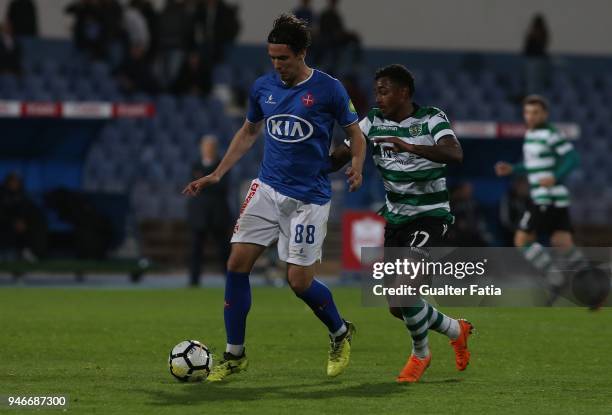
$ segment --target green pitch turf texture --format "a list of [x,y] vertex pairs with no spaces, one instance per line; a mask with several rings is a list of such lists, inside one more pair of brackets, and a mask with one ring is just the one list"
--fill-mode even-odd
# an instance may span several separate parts
[[[0,395],[68,395],[70,403],[66,413],[103,414],[270,414],[282,413],[417,414],[612,414],[612,310],[608,308],[595,313],[575,308],[530,309],[460,308],[443,310],[473,322],[477,331],[471,340],[472,362],[465,372],[456,372],[452,350],[444,336],[431,332],[432,364],[419,385],[396,385],[395,379],[411,348],[406,329],[384,309],[362,308],[358,289],[340,288],[334,290],[339,309],[358,326],[349,370],[335,380],[325,377],[327,335],[319,321],[288,289],[255,288],[247,333],[250,369],[223,384],[183,384],[173,380],[166,367],[167,352],[182,339],[197,339],[221,352],[224,344],[221,289],[171,290],[113,290],[0,288]],[[9,413],[28,413],[24,410],[0,409]],[[62,410],[40,411],[58,414]]]

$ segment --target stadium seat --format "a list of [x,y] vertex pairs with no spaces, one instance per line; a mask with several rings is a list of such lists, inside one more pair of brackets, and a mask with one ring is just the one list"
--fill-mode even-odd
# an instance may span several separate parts
[[156,101],[156,106],[158,114],[163,115],[167,113],[174,113],[177,108],[177,99],[170,95],[160,95]]
[[5,97],[10,94],[19,94],[19,89],[18,80],[16,76],[7,74],[2,74],[0,77],[0,92],[4,98]]
[[233,71],[231,67],[227,64],[219,64],[214,67],[212,76],[212,80],[214,84],[231,84],[233,79],[234,79],[233,75]]

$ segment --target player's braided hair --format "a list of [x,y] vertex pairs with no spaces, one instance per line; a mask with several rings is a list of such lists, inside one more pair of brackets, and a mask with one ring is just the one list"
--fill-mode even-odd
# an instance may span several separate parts
[[273,28],[268,37],[268,43],[279,44],[287,44],[293,52],[297,54],[308,48],[311,44],[311,35],[306,22],[292,14],[281,14],[274,22]]
[[414,83],[414,78],[412,74],[405,66],[398,64],[392,64],[381,68],[377,70],[375,76],[375,80],[385,77],[389,78],[392,82],[400,86],[409,88],[408,89],[411,97],[414,95],[415,88]]

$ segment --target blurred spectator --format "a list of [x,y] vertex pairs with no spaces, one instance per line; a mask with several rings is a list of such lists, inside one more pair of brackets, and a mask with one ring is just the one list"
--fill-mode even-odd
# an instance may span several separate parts
[[104,259],[110,248],[113,236],[113,229],[110,220],[98,212],[96,208],[84,194],[77,191],[59,188],[45,194],[45,204],[56,212],[59,218],[63,221],[72,225],[74,229],[73,234],[74,250],[77,258],[82,259]]
[[100,0],[76,0],[68,5],[64,12],[75,17],[72,29],[73,41],[77,48],[90,54],[93,59],[106,59],[108,32],[108,28],[104,25],[106,16],[102,13]]
[[351,55],[353,63],[361,59],[361,41],[359,35],[354,32],[346,30],[343,19],[337,8],[339,0],[328,0],[328,8],[323,11],[319,17],[319,23],[318,34],[315,45],[315,62],[320,63],[329,56],[333,72],[336,68],[337,64],[344,51],[348,50]]
[[0,25],[0,74],[10,74],[19,75],[21,72],[21,50],[19,45],[12,33],[11,23],[8,21]]
[[544,16],[540,14],[536,14],[532,20],[524,41],[523,53],[526,59],[525,73],[526,79],[526,94],[532,94],[543,93],[542,89],[546,86],[547,81],[550,70],[548,59],[549,31]]
[[17,173],[11,173],[5,179],[0,189],[0,249],[12,253],[15,257],[30,260],[35,260],[45,255],[47,246],[47,225],[43,212],[27,195],[24,188],[22,179]]
[[139,46],[143,47],[148,53],[150,46],[150,37],[149,27],[145,18],[140,9],[135,6],[133,0],[126,8],[123,14],[123,24],[126,32],[128,43],[128,47]]
[[210,68],[207,64],[203,62],[199,51],[191,51],[188,56],[181,69],[173,89],[174,93],[179,94],[186,94],[204,96],[208,95],[212,87],[212,76]]
[[151,59],[155,58],[157,54],[158,48],[159,16],[152,4],[150,0],[131,0],[130,5],[131,7],[140,11],[146,22],[147,28],[149,35],[149,44],[147,56]]
[[21,36],[38,36],[38,24],[37,19],[36,6],[32,0],[12,0],[8,7],[7,17],[12,26],[14,35],[18,37]]
[[349,74],[344,77],[342,81],[345,88],[360,118],[364,117],[367,114],[369,106],[368,103],[368,99],[366,95],[360,87],[356,77],[354,74]]
[[525,177],[517,177],[512,183],[508,192],[504,195],[500,201],[500,206],[499,215],[502,228],[504,233],[503,238],[504,246],[514,246],[514,234],[524,213],[527,209],[530,195],[530,189],[528,181]]
[[165,6],[161,13],[159,20],[159,57],[160,75],[162,83],[164,87],[170,87],[175,81],[182,64],[190,42],[190,38],[193,30],[193,22],[189,17],[184,0],[166,0]]
[[213,63],[217,63],[223,61],[225,52],[229,45],[233,44],[240,31],[240,23],[238,17],[238,11],[236,6],[226,4],[223,0],[205,0],[201,2],[196,15],[196,20],[193,38],[195,43],[202,46],[205,60]]
[[104,44],[105,50],[105,57],[110,62],[112,67],[116,67],[122,62],[125,55],[129,49],[126,45],[125,36],[123,14],[123,9],[118,0],[99,0],[99,13],[101,16],[102,27],[105,34]]
[[547,56],[548,52],[549,36],[549,31],[544,16],[538,13],[532,20],[525,39],[524,50],[524,55],[530,57],[532,56],[539,57]]
[[314,25],[314,13],[311,6],[311,0],[300,0],[300,6],[293,10],[293,14],[297,17],[307,22],[308,27],[312,28]]
[[487,246],[489,241],[492,239],[487,230],[486,223],[483,218],[483,213],[479,204],[473,197],[473,188],[471,183],[464,182],[451,189],[450,200],[451,211],[455,217],[455,222],[450,228],[448,234],[448,240],[449,246],[470,247]]
[[119,0],[99,0],[99,9],[102,16],[103,25],[105,26],[108,33],[109,38],[121,37],[122,27],[123,7],[119,1]]
[[[224,270],[229,254],[229,242],[231,230],[231,220],[228,202],[228,181],[227,175],[218,183],[204,189],[197,195],[188,200],[188,223],[192,231],[192,242],[190,272],[190,283],[193,287],[198,285],[201,271],[203,248],[206,239],[209,235],[216,246],[219,260]],[[202,138],[200,145],[200,152],[201,158],[192,166],[192,180],[205,176],[213,172],[220,162],[217,145],[217,140],[215,136],[207,135]]]
[[157,93],[159,89],[156,79],[153,73],[152,66],[150,62],[147,58],[145,49],[141,46],[136,45],[130,48],[129,55],[120,66],[117,71],[117,78],[123,90],[128,93],[143,92],[151,94]]

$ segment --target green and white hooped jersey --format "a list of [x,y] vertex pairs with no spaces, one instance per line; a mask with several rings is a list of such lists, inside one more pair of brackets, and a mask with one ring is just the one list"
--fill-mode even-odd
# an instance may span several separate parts
[[526,170],[528,179],[530,186],[530,194],[533,201],[536,205],[552,205],[556,207],[565,207],[569,206],[569,193],[567,188],[562,184],[558,184],[552,187],[548,188],[538,185],[541,178],[554,176],[555,169],[560,158],[562,156],[573,150],[573,145],[560,135],[556,128],[549,124],[546,124],[541,127],[526,131],[523,147],[524,166]]
[[399,123],[385,119],[379,109],[375,108],[370,111],[367,117],[360,121],[360,127],[373,149],[373,160],[383,179],[386,192],[386,203],[379,212],[390,224],[403,224],[424,217],[437,217],[451,223],[455,220],[450,211],[448,190],[446,184],[446,165],[428,160],[410,153],[397,153],[389,150],[389,145],[380,145],[373,142],[375,138],[395,136],[408,143],[419,145],[434,145],[441,138],[448,135],[455,136],[445,113],[437,107],[416,107],[415,114]]

